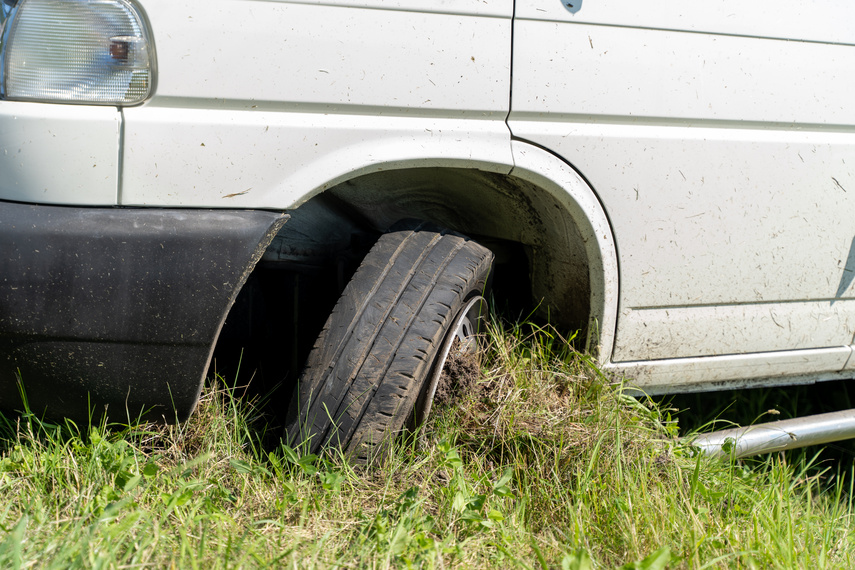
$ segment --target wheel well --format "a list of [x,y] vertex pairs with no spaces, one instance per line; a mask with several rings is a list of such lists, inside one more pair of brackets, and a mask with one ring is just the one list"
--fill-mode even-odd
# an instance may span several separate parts
[[359,176],[332,187],[289,212],[291,217],[274,239],[241,292],[224,325],[215,356],[219,372],[229,378],[237,378],[243,384],[252,378],[257,392],[269,391],[274,384],[285,383],[277,398],[287,398],[292,393],[294,381],[333,306],[358,265],[380,235],[398,221],[412,217],[466,234],[494,252],[493,292],[498,305],[514,316],[533,313],[564,329],[586,331],[591,317],[591,275],[583,237],[570,214],[551,194],[529,182],[512,176],[470,169],[433,167],[382,171]]
[[[497,293],[517,298],[498,299],[516,307],[528,307],[558,326],[586,330],[590,315],[591,282],[588,258],[582,236],[570,215],[550,194],[528,182],[512,176],[470,169],[446,168],[416,168],[376,172],[349,180],[329,189],[327,193],[375,230],[382,231],[404,217],[423,219],[468,235],[493,250],[498,262],[493,282]],[[299,208],[291,214],[299,216]]]

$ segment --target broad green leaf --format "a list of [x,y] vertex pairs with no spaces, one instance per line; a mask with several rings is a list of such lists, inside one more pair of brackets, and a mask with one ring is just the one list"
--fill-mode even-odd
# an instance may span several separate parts
[[149,462],[144,466],[142,470],[142,474],[147,478],[152,478],[156,476],[160,469],[157,464],[153,463],[154,462]]
[[583,550],[579,550],[573,554],[569,554],[563,557],[561,565],[562,570],[593,570],[593,565],[592,560],[587,552]]
[[232,468],[239,473],[244,474],[250,474],[253,472],[253,468],[246,462],[239,460],[234,459],[230,459],[229,463]]
[[504,520],[504,518],[503,514],[499,511],[494,509],[492,509],[488,512],[487,517],[491,520],[492,520],[500,522]]

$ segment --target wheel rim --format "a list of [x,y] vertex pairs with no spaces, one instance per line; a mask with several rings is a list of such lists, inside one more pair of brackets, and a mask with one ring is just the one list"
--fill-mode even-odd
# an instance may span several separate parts
[[418,426],[427,418],[431,409],[434,396],[443,370],[447,361],[455,340],[459,341],[459,354],[474,354],[478,347],[478,337],[486,308],[486,300],[480,296],[475,296],[459,311],[441,346],[433,365],[429,377],[416,402],[413,412],[413,425]]

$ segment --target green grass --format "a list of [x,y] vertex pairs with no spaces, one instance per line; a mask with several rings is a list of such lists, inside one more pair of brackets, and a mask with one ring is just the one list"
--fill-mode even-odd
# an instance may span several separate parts
[[510,325],[492,330],[478,388],[456,404],[436,410],[424,428],[402,441],[381,466],[353,468],[337,455],[300,457],[293,449],[270,445],[261,408],[237,398],[221,379],[206,391],[198,410],[186,424],[168,427],[147,425],[83,427],[47,423],[27,415],[0,417],[0,568],[236,568],[240,567],[331,568],[666,568],[849,568],[855,559],[851,490],[807,459],[794,463],[780,454],[748,462],[728,462],[697,455],[677,438],[677,425],[654,404],[627,397],[551,329]]
[[[661,409],[673,412],[679,410],[675,417],[679,418],[681,433],[690,433],[694,430],[705,431],[730,428],[735,424],[745,425],[776,421],[796,417],[852,409],[855,398],[855,386],[851,380],[840,380],[813,384],[770,388],[741,389],[660,397],[657,402]],[[813,462],[813,471],[825,470],[824,479],[831,480],[839,476],[845,478],[851,475],[851,468],[855,460],[855,440],[845,440],[824,445],[791,450],[783,453],[781,457],[791,464]],[[848,479],[841,483],[848,486]]]

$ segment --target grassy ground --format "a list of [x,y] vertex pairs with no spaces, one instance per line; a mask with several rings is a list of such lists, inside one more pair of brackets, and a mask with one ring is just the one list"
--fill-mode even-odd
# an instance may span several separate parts
[[457,399],[439,407],[421,431],[402,442],[383,465],[354,469],[335,454],[301,457],[293,450],[272,444],[260,409],[235,397],[222,381],[206,391],[198,412],[185,425],[81,428],[47,423],[26,415],[0,417],[0,568],[182,568],[259,567],[316,568],[648,568],[850,568],[855,560],[852,490],[804,458],[777,456],[741,463],[700,457],[678,440],[676,424],[658,406],[626,397],[554,332],[522,326],[494,330],[476,385]]
[[[706,431],[729,428],[735,424],[746,425],[855,408],[855,384],[850,380],[822,382],[811,385],[734,390],[709,393],[699,393],[657,398],[657,403],[661,409],[672,411],[679,420],[681,433],[687,433],[693,430]],[[823,477],[827,483],[838,476],[845,478],[851,476],[855,457],[855,440],[847,440],[823,445],[788,451],[782,458],[794,465],[809,461],[813,463],[813,472],[825,470]],[[841,483],[848,486],[848,479]]]

